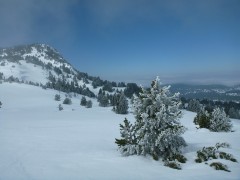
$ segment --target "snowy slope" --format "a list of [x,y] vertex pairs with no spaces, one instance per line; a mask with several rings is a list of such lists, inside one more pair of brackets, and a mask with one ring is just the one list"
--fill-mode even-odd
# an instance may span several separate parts
[[[203,163],[198,164],[194,162],[196,155],[196,151],[200,149],[204,146],[210,146],[214,145],[218,142],[228,142],[232,145],[230,149],[224,149],[225,152],[232,153],[239,162],[240,160],[240,121],[236,120],[232,120],[235,132],[229,133],[214,133],[204,129],[197,130],[193,123],[193,118],[197,114],[185,111],[181,121],[188,129],[184,136],[188,145],[184,150],[184,154],[188,159],[182,170],[176,170],[165,167],[161,161],[155,161],[150,157],[132,156],[123,158],[117,150],[117,146],[114,144],[115,138],[119,137],[119,124],[126,117],[132,121],[135,119],[132,114],[126,115],[118,115],[111,111],[111,108],[98,107],[96,100],[92,99],[93,103],[93,108],[88,109],[79,105],[81,96],[72,98],[73,105],[63,105],[64,111],[58,111],[57,107],[60,102],[54,101],[54,96],[57,92],[53,90],[44,90],[38,87],[23,84],[9,83],[4,83],[0,85],[0,100],[4,104],[0,110],[0,179],[8,180],[9,179],[80,179],[185,179],[223,179],[239,179],[240,175],[240,164],[229,161],[218,160],[228,165],[231,172],[217,171]],[[65,94],[61,94],[62,101]]]
[[36,82],[44,84],[48,81],[47,76],[48,78],[48,72],[44,70],[40,67],[30,63],[26,63],[25,61],[21,60],[20,59],[19,63],[7,62],[6,60],[5,65],[5,67],[0,66],[0,72],[2,72],[4,74],[5,78],[9,78],[10,76],[17,77],[19,80],[24,81],[29,81]]
[[[31,44],[33,45],[18,46],[11,48],[4,49],[0,49],[0,64],[1,62],[0,70],[4,75],[6,79],[12,76],[22,81],[26,82],[31,81],[35,83],[40,83],[44,84],[49,81],[47,80],[50,71],[57,78],[57,74],[53,70],[54,67],[60,68],[64,66],[74,73],[77,73],[71,65],[65,60],[63,58],[56,50],[49,46],[44,44]],[[42,67],[48,65],[52,67],[48,68]],[[67,73],[62,73],[65,75]]]

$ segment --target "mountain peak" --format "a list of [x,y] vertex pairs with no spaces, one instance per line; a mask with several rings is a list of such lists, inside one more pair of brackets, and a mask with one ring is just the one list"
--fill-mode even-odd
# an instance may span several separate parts
[[23,45],[21,45],[8,48],[1,48],[0,51],[0,61],[2,60],[6,60],[12,62],[18,62],[21,60],[27,60],[31,59],[31,60],[35,59],[36,60],[37,59],[41,61],[57,61],[61,63],[65,63],[69,64],[67,62],[57,50],[50,46],[46,44],[39,44],[35,43],[37,44]]
[[29,82],[29,81],[37,83],[42,83],[44,84],[48,82],[48,76],[50,72],[56,76],[57,76],[65,71],[65,75],[70,74],[75,70],[60,54],[57,50],[46,44],[31,44],[29,45],[22,45],[6,48],[0,48],[0,73],[2,73],[6,79],[13,77],[19,79],[19,81]]

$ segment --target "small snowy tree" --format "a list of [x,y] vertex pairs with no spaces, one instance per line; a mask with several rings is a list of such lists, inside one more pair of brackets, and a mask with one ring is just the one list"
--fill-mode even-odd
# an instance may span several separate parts
[[63,102],[63,104],[68,104],[68,105],[72,104],[72,102],[70,98],[65,98]]
[[55,100],[58,101],[62,100],[61,99],[60,95],[58,94],[55,95]]
[[63,109],[62,105],[60,103],[58,107],[59,111],[62,111]]
[[121,138],[123,139],[116,139],[115,143],[119,146],[119,148],[120,152],[124,155],[131,155],[136,154],[137,145],[136,140],[135,134],[134,131],[135,131],[134,128],[135,128],[125,117],[124,124],[125,125],[120,124],[120,130]]
[[185,132],[185,128],[180,124],[179,119],[182,114],[179,108],[180,102],[179,98],[179,94],[175,94],[171,95],[169,91],[169,87],[165,87],[161,88],[160,84],[158,77],[156,80],[152,82],[151,88],[150,90],[146,90],[142,88],[142,93],[139,94],[139,98],[135,96],[133,105],[136,121],[132,126],[128,123],[124,122],[125,124],[121,126],[121,133],[122,139],[116,139],[116,143],[117,143],[121,152],[125,155],[133,155],[131,154],[145,155],[149,154],[156,160],[158,160],[160,156],[164,160],[173,160],[174,156],[181,154],[181,149],[186,145],[185,140],[180,136]]
[[127,114],[128,112],[128,101],[124,94],[125,93],[121,93],[120,98],[119,96],[119,100],[116,106],[115,110],[117,114]]
[[99,98],[99,106],[103,107],[107,107],[109,103],[108,97],[106,95],[102,95],[101,98],[100,100]]
[[197,125],[199,125],[199,128],[205,128],[209,129],[210,125],[210,114],[206,111],[204,107],[201,107],[199,112],[197,114],[195,118],[194,119],[194,123]]
[[84,97],[86,96],[82,96],[80,104],[82,106],[86,106],[87,102],[86,98]]
[[92,101],[90,100],[89,99],[86,103],[86,108],[92,108]]
[[1,100],[0,103],[0,109],[2,105],[2,104]]
[[217,132],[224,131],[226,132],[231,131],[232,127],[231,121],[230,120],[227,116],[224,110],[225,109],[215,108],[212,113],[211,116],[210,120],[210,124],[209,129],[212,131]]

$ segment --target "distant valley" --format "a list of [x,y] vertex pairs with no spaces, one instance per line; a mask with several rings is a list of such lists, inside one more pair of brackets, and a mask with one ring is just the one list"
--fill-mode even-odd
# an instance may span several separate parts
[[223,101],[229,101],[240,102],[240,85],[229,87],[230,86],[218,85],[196,85],[178,84],[174,84],[172,85],[171,86],[171,90],[174,92],[178,92],[180,93],[182,97],[184,97],[188,99],[197,99],[201,100],[205,99]]

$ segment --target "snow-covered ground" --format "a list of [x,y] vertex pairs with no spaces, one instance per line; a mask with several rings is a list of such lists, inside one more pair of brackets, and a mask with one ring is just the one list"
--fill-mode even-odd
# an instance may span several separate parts
[[[184,137],[188,145],[184,150],[184,154],[188,159],[187,163],[182,165],[182,170],[175,170],[164,166],[162,161],[155,161],[150,157],[134,156],[124,157],[117,151],[117,147],[114,142],[119,136],[119,124],[123,121],[126,116],[131,121],[135,120],[133,114],[125,115],[117,115],[108,108],[99,107],[95,99],[93,101],[93,108],[88,109],[79,105],[81,96],[71,98],[74,104],[70,105],[63,105],[64,111],[59,111],[57,107],[60,102],[54,101],[54,95],[59,92],[52,90],[44,90],[38,87],[22,84],[8,83],[0,84],[0,101],[4,104],[0,110],[0,179],[6,180],[11,179],[42,179],[46,180],[61,179],[167,179],[205,179],[240,179],[240,163],[236,163],[224,160],[214,160],[222,162],[228,166],[231,172],[217,171],[204,163],[195,163],[196,151],[200,149],[204,146],[212,146],[219,142],[227,142],[231,144],[231,148],[222,150],[232,154],[240,162],[240,120],[232,120],[234,127],[234,132],[228,133],[216,133],[210,132],[206,129],[197,130],[193,123],[193,118],[197,114],[185,111],[181,121],[188,129],[184,135]],[[65,99],[65,94],[61,94],[61,100]]]
[[26,63],[26,61],[22,60],[18,62],[20,63],[16,63],[5,61],[4,60],[5,64],[4,66],[0,66],[0,72],[2,72],[4,74],[5,78],[9,78],[11,76],[16,77],[21,81],[29,81],[36,82],[44,84],[48,81],[47,79],[48,75],[49,75],[47,71],[42,69],[40,66],[35,65],[31,63]]

